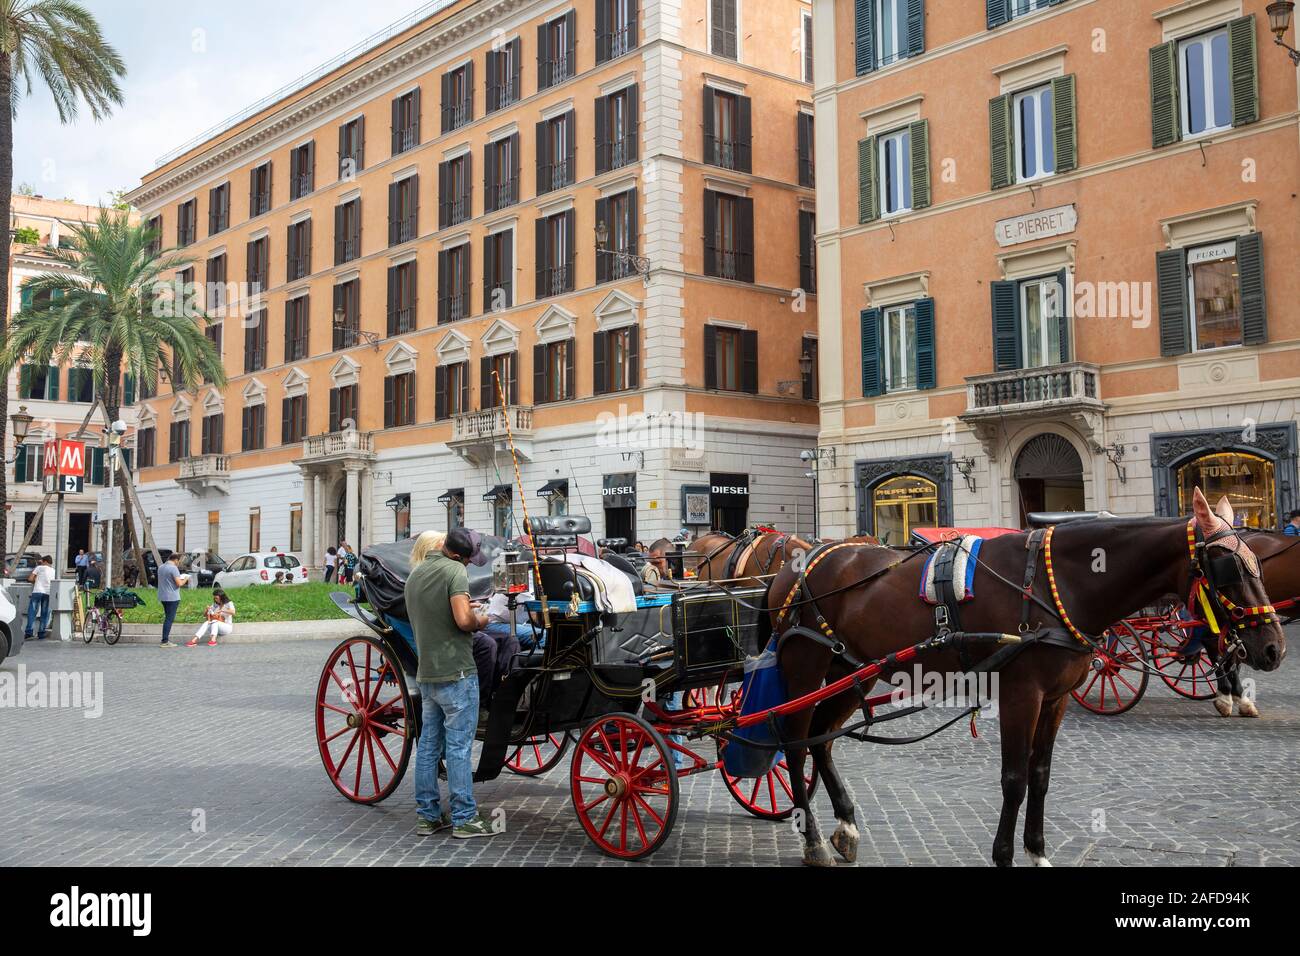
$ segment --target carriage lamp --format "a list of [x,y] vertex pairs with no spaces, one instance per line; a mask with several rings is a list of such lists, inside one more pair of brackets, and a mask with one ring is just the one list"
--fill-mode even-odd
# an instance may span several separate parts
[[777,382],[778,394],[793,394],[802,387],[812,373],[814,361],[808,351],[804,351],[798,361],[801,379],[797,380],[782,380]]
[[1266,7],[1266,11],[1269,18],[1270,29],[1275,37],[1275,43],[1285,49],[1295,65],[1300,66],[1300,51],[1290,46],[1285,42],[1284,37],[1291,24],[1295,3],[1290,0],[1276,0]]
[[650,269],[650,261],[647,257],[638,256],[623,250],[613,250],[606,248],[610,235],[607,223],[603,219],[598,221],[595,227],[596,246],[598,255],[611,257],[618,268],[614,270],[616,274],[611,278],[622,278],[629,274],[636,274],[648,280]]
[[336,332],[347,332],[350,339],[343,347],[349,347],[356,344],[356,338],[359,337],[374,347],[375,351],[380,351],[380,339],[376,334],[359,328],[347,328],[347,313],[343,307],[335,307],[333,314],[333,327]]
[[975,460],[973,456],[967,456],[953,460],[954,467],[964,480],[969,490],[972,494],[976,492],[976,483],[973,473],[975,464]]
[[10,420],[13,431],[15,450],[14,457],[6,460],[6,464],[14,464],[17,459],[18,453],[24,443],[34,419],[32,415],[28,413],[26,405],[20,405],[17,411],[10,416]]
[[504,589],[507,594],[519,594],[526,593],[529,589],[532,568],[529,562],[521,560],[518,552],[507,553],[507,560],[505,570],[505,585]]

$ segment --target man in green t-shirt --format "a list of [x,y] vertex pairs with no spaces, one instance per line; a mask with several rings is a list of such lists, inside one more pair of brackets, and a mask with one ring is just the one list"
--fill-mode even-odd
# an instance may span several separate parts
[[[466,566],[475,554],[473,541],[464,529],[449,531],[441,550],[433,550],[410,574],[405,585],[405,602],[418,649],[419,662],[417,680],[421,692],[423,724],[417,748],[415,782],[419,833],[429,834],[452,828],[454,837],[463,838],[493,835],[492,827],[478,814],[472,791],[472,746],[478,721],[479,685],[472,650],[473,632],[486,626],[487,618],[474,612],[470,604]],[[450,814],[442,813],[438,779],[439,759],[445,757],[450,798]]]

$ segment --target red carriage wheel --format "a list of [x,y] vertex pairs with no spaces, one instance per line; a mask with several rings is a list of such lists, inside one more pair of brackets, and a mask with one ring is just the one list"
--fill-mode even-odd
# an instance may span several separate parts
[[603,853],[622,859],[639,859],[657,851],[671,831],[679,805],[679,786],[671,751],[662,736],[650,724],[633,714],[617,713],[596,718],[578,737],[571,763],[571,792],[576,814],[589,837]]
[[516,774],[527,776],[541,776],[559,763],[567,749],[570,739],[567,733],[552,733],[529,738],[507,754],[505,764],[506,768]]
[[1099,715],[1119,715],[1130,709],[1141,699],[1147,688],[1149,680],[1147,644],[1133,628],[1123,621],[1105,631],[1100,642],[1105,651],[1094,654],[1093,668],[1080,687],[1071,691],[1072,697],[1086,709]]
[[418,727],[414,703],[399,662],[378,639],[366,636],[347,639],[334,648],[321,674],[316,699],[316,734],[322,762],[332,783],[348,800],[372,805],[388,797],[400,783],[408,765]]
[[[795,810],[790,772],[787,760],[783,753],[771,772],[759,778],[743,778],[730,776],[724,767],[718,767],[730,795],[750,813],[759,818],[779,821],[788,819]],[[805,757],[805,784],[807,793],[810,799],[817,788],[818,774],[810,754]],[[726,741],[719,741],[719,757],[725,745]]]
[[1187,631],[1173,622],[1168,622],[1163,625],[1150,628],[1148,632],[1154,663],[1166,685],[1181,696],[1196,700],[1211,700],[1217,695],[1217,678],[1214,665],[1203,648],[1196,656],[1189,658],[1180,657],[1178,651],[1186,642]]

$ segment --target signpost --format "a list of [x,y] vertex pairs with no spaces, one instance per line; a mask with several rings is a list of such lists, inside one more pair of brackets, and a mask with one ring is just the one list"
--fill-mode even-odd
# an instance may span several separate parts
[[85,442],[59,438],[47,440],[45,444],[44,465],[44,487],[46,494],[57,494],[57,499],[54,567],[56,577],[62,577],[63,565],[62,561],[64,496],[69,493],[80,494],[84,490]]

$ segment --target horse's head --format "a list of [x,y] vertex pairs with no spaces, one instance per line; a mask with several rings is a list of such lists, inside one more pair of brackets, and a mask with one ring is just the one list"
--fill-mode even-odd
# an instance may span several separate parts
[[1193,496],[1194,520],[1200,535],[1193,549],[1193,594],[1201,605],[1190,610],[1215,617],[1229,645],[1239,648],[1249,666],[1264,671],[1276,670],[1285,655],[1285,634],[1265,592],[1259,560],[1234,525],[1233,508],[1224,496],[1213,511],[1198,487]]

